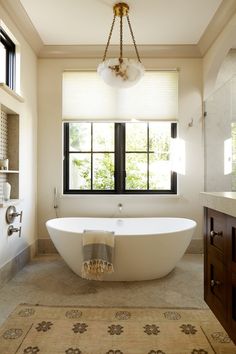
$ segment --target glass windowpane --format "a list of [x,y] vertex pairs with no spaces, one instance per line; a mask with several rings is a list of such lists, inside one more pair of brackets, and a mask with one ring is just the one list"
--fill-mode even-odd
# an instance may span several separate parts
[[3,44],[1,42],[0,45],[0,82],[2,83],[6,83],[6,50]]
[[69,127],[70,144],[69,148],[71,152],[76,151],[91,151],[91,123],[71,123],[70,122]]
[[69,189],[87,190],[91,189],[91,154],[87,153],[81,153],[75,154],[77,153],[71,153],[70,155],[69,168],[69,174],[70,178],[69,183]]
[[96,190],[114,190],[114,153],[94,153],[93,156],[93,189]]
[[108,151],[113,152],[114,150],[114,123],[94,123],[93,126],[93,151]]
[[156,154],[150,154],[149,157],[149,189],[152,190],[167,190],[171,189],[171,170],[170,161],[166,160],[160,160],[159,156],[156,156]]
[[153,151],[157,155],[160,160],[165,160],[169,159],[169,155],[171,136],[171,123],[167,122],[151,122],[153,123],[149,123],[149,151]]
[[147,154],[143,153],[126,153],[126,190],[143,190],[147,189]]
[[126,123],[126,151],[147,151],[147,123]]

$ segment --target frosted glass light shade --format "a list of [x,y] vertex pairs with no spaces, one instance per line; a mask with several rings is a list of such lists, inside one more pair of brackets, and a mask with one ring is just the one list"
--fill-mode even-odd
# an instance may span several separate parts
[[113,87],[122,88],[127,88],[132,86],[136,84],[141,79],[144,74],[144,66],[138,61],[133,59],[123,58],[121,64],[118,58],[111,58],[113,59],[108,59],[99,64],[97,71],[105,83]]

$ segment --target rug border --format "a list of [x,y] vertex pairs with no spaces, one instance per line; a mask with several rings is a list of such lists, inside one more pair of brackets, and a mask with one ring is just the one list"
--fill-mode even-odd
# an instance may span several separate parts
[[210,308],[187,307],[166,307],[146,306],[103,306],[97,305],[99,306],[83,305],[53,305],[41,304],[35,303],[37,304],[25,303],[18,303],[20,304],[16,305],[15,309],[19,306],[29,306],[42,307],[69,308],[76,308],[74,307],[83,308],[104,308],[106,309],[119,308],[142,309],[167,309],[186,310],[202,310],[211,311],[213,315],[214,314],[211,310]]

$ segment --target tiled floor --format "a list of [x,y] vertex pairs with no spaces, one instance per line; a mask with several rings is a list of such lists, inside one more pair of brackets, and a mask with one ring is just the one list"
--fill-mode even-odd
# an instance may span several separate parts
[[19,303],[24,303],[54,305],[118,306],[132,306],[137,307],[141,306],[152,307],[182,307],[205,308],[207,307],[203,299],[203,259],[202,255],[188,255],[184,256],[175,269],[167,276],[161,279],[141,282],[101,282],[89,281],[82,279],[71,271],[59,256],[41,256],[36,258],[22,270],[9,282],[5,286],[0,289],[0,325]]

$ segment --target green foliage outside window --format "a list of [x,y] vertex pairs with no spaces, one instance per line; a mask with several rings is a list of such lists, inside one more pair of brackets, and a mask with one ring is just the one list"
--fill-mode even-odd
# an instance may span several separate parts
[[[69,183],[69,188],[73,190],[115,190],[114,166],[115,156],[114,131],[115,127],[115,123],[69,123],[69,154],[70,158]],[[151,123],[126,123],[125,149],[126,149],[125,157],[126,173],[125,186],[126,190],[167,190],[171,188],[170,172],[170,152],[171,136],[170,129],[171,123],[167,122],[155,122]]]

